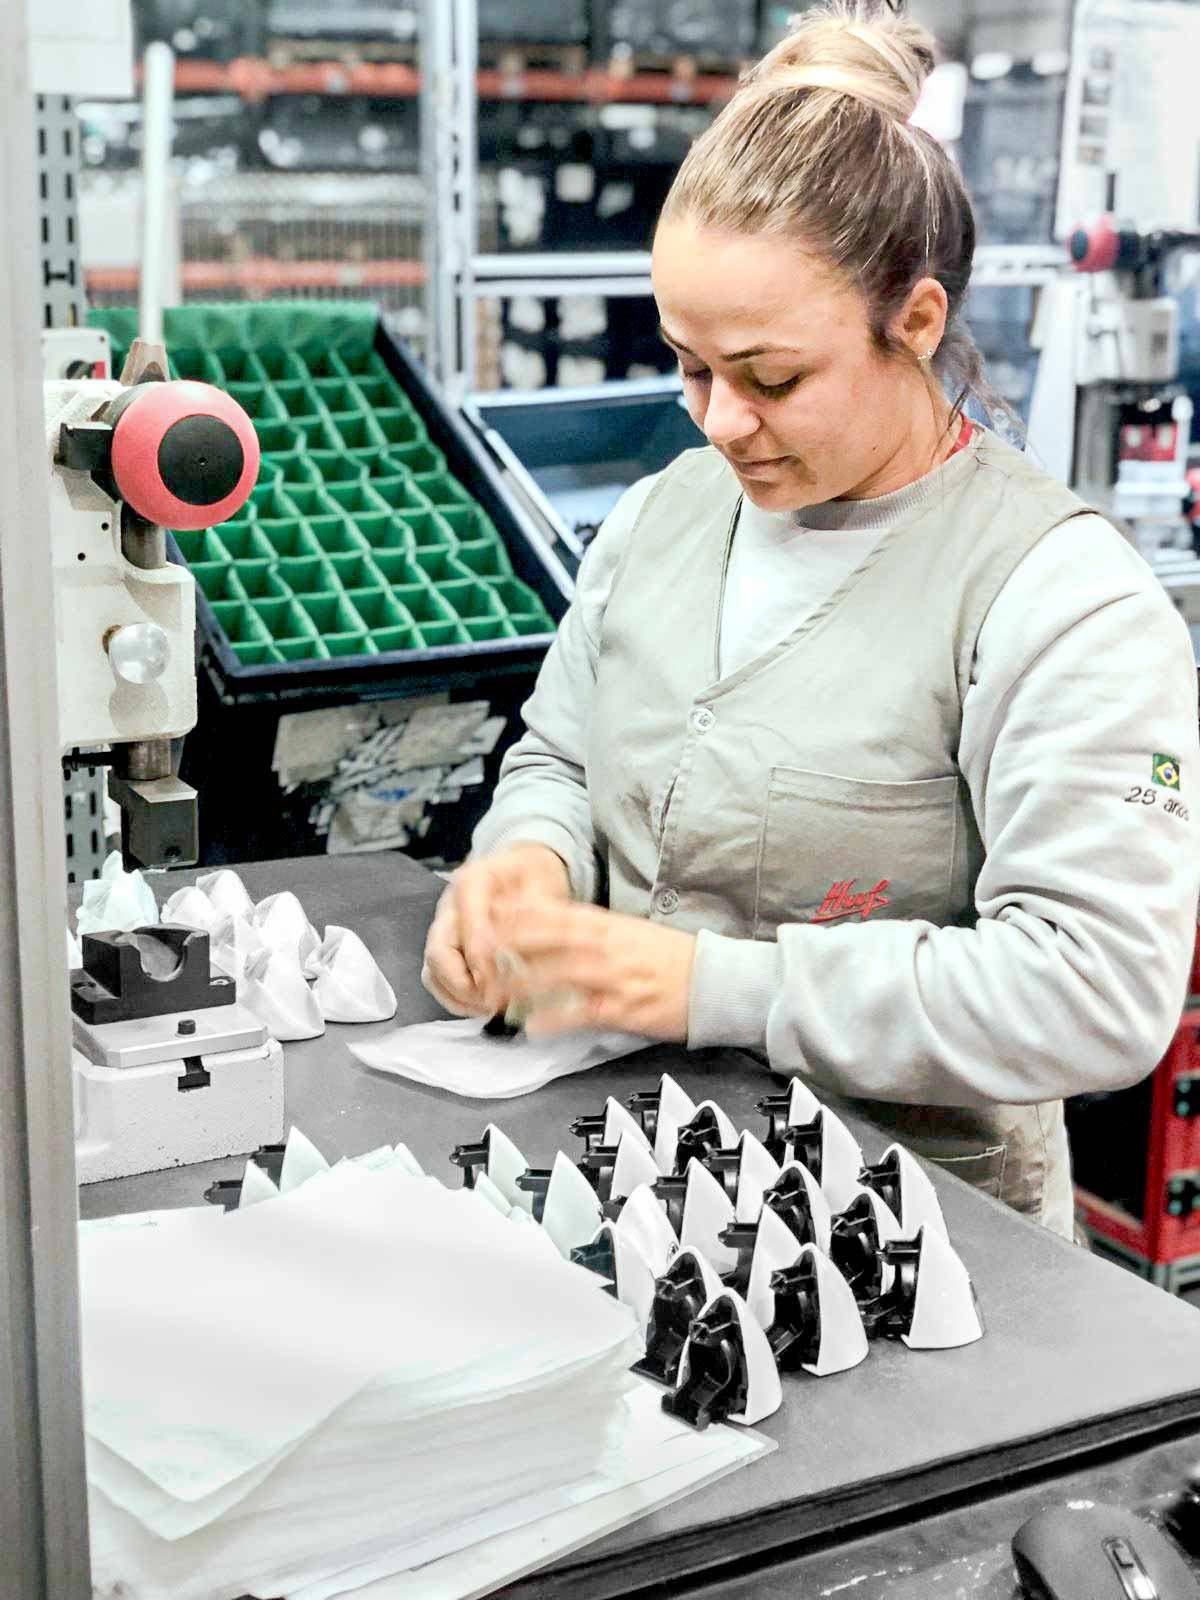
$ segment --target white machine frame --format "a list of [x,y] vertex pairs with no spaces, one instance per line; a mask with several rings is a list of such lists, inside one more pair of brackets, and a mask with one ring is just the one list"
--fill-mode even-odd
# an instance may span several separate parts
[[9,1465],[0,1484],[0,1535],[6,1593],[27,1600],[86,1600],[91,1591],[80,1373],[77,1230],[66,952],[62,933],[67,903],[62,817],[57,666],[46,623],[54,614],[48,485],[42,412],[41,318],[37,295],[36,170],[30,54],[25,5],[0,7],[0,201],[7,224],[0,262],[0,395],[10,434],[8,466],[0,478],[0,790],[0,963],[7,1003],[0,1010],[0,1253],[4,1274],[0,1305],[0,1436],[5,1437]]

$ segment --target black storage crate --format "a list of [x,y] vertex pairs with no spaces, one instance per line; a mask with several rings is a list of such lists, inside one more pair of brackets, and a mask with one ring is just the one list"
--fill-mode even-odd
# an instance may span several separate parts
[[[382,641],[403,631],[364,611],[376,654],[332,654],[329,659],[255,659],[256,648],[231,620],[239,611],[260,616],[290,603],[262,587],[253,603],[211,597],[219,594],[200,558],[207,535],[177,535],[171,540],[175,560],[188,548],[196,578],[199,721],[185,741],[181,775],[199,791],[202,859],[206,862],[260,859],[324,850],[325,840],[312,821],[314,793],[282,794],[272,766],[279,720],[283,714],[444,693],[453,701],[487,700],[493,713],[508,718],[506,733],[487,760],[485,782],[452,805],[431,806],[433,825],[413,853],[460,859],[495,781],[502,754],[518,732],[518,715],[569,600],[573,584],[564,566],[528,519],[510,503],[487,453],[433,391],[415,362],[378,319],[360,390],[368,394],[386,375],[399,385],[419,425],[419,439],[395,447],[409,456],[422,481],[439,477],[444,495],[457,486],[463,502],[440,513],[449,525],[493,528],[502,549],[499,564],[476,586],[487,600],[510,591],[525,598],[526,616],[497,602],[498,621],[454,622],[458,642],[388,651]],[[227,522],[217,534],[238,550],[238,572],[264,583],[293,556],[255,562],[254,537],[279,539],[277,525],[257,522],[240,529]],[[262,357],[241,355],[226,344],[221,356],[230,392],[243,399]],[[472,585],[456,571],[443,588],[428,563],[422,570],[459,620],[474,613],[451,608]],[[285,444],[290,423],[258,424],[265,450]],[[356,554],[329,549],[311,559],[314,566],[354,563]],[[121,345],[127,331],[116,312],[98,315]],[[310,389],[337,387],[315,359]],[[276,390],[290,402],[303,384],[276,377]],[[466,562],[486,553],[486,541],[457,547]],[[296,305],[294,316],[320,318],[323,308]],[[217,308],[237,330],[240,307]],[[363,309],[346,306],[326,313],[350,318]],[[192,351],[182,365],[202,365]],[[171,315],[167,313],[167,342],[171,347]],[[179,375],[215,376],[192,370]]]

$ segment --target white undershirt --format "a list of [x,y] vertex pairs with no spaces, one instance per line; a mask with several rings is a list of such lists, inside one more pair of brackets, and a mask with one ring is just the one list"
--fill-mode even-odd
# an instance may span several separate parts
[[745,500],[733,544],[723,600],[719,652],[719,672],[725,677],[785,638],[858,567],[884,535],[884,528],[826,530],[807,527],[793,514],[765,512]]
[[786,638],[856,570],[890,529],[939,491],[946,462],[929,474],[889,494],[865,500],[833,500],[795,512],[770,513],[743,499],[727,572],[721,619],[718,668],[724,677]]

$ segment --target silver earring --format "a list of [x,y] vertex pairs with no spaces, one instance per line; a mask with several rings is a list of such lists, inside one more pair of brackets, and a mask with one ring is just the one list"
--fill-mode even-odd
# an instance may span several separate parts
[[936,352],[929,349],[918,357],[918,362],[923,364],[930,362],[933,358]]

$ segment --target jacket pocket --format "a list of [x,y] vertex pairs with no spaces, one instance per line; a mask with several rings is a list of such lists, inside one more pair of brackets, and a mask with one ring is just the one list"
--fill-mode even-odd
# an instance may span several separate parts
[[965,848],[959,823],[961,779],[956,775],[904,782],[881,782],[778,766],[770,770],[760,834],[755,893],[755,938],[773,938],[780,924],[800,922],[836,925],[882,919],[926,919],[941,925],[962,916],[968,894]]

